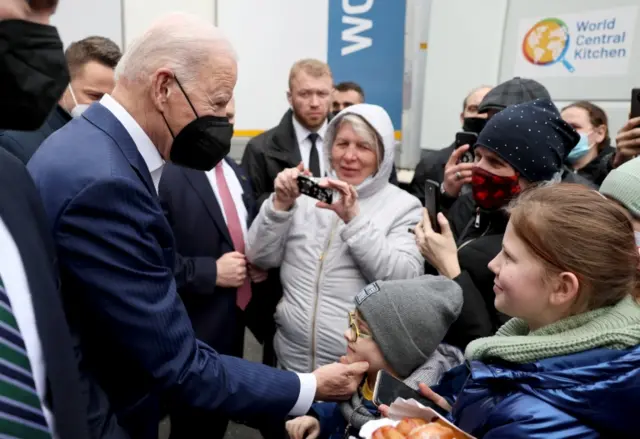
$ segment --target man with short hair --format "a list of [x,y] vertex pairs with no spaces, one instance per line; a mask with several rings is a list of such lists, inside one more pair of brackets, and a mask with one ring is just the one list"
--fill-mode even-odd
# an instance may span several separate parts
[[351,81],[345,81],[335,85],[332,97],[332,115],[334,116],[347,107],[357,104],[365,102],[365,95],[363,90],[359,84]]
[[177,293],[174,272],[176,256],[175,239],[158,198],[158,187],[166,161],[201,171],[211,171],[228,153],[233,130],[225,115],[237,78],[236,54],[222,32],[207,21],[191,15],[176,13],[163,17],[131,44],[117,68],[115,90],[45,141],[27,165],[43,200],[56,245],[71,328],[78,336],[83,359],[81,366],[91,399],[89,410],[98,421],[113,414],[132,439],[157,439],[159,419],[176,407],[218,411],[233,417],[267,416],[274,419],[305,413],[314,399],[344,399],[356,391],[367,364],[332,364],[308,374],[297,374],[221,355],[196,338],[184,305]]
[[326,172],[322,144],[326,130],[333,87],[332,73],[328,65],[321,61],[313,59],[305,59],[295,62],[290,71],[287,98],[291,107],[282,118],[279,125],[251,139],[246,146],[242,159],[243,166],[251,178],[258,206],[274,191],[274,181],[278,173],[284,169],[298,166],[300,162],[316,177],[323,177]]
[[44,140],[67,123],[74,117],[78,117],[92,103],[100,99],[104,94],[112,91],[115,83],[114,70],[122,55],[118,46],[110,39],[98,36],[92,36],[76,42],[72,43],[66,51],[65,55],[71,79],[70,83],[55,108],[41,127],[35,131],[0,131],[0,147],[4,148],[13,154],[26,164],[33,154]]

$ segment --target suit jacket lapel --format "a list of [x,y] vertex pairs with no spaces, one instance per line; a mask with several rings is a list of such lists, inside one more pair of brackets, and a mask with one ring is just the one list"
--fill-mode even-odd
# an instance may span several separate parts
[[157,194],[148,168],[135,143],[127,131],[117,118],[107,109],[99,103],[95,103],[83,113],[83,117],[100,129],[107,135],[113,139],[133,168],[141,180],[152,194]]
[[185,176],[205,206],[206,209],[222,235],[233,248],[233,242],[230,235],[221,208],[218,203],[210,183],[205,172],[185,168],[181,168],[180,171],[184,173]]
[[283,117],[273,136],[273,141],[274,147],[266,152],[267,155],[277,160],[282,162],[288,167],[297,166],[300,162],[302,160],[292,120],[293,114],[292,110],[289,110]]
[[225,159],[234,171],[241,185],[243,192],[242,196],[243,202],[247,212],[247,230],[257,215],[256,205],[250,180],[246,175],[242,167],[238,166],[233,160],[227,158]]

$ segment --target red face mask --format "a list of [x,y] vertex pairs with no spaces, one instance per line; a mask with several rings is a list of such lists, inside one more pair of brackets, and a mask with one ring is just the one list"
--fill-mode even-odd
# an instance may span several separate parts
[[521,192],[521,188],[519,184],[519,175],[505,177],[496,175],[477,166],[473,168],[472,177],[472,189],[474,199],[477,205],[484,209],[490,210],[500,208],[504,206],[513,198]]

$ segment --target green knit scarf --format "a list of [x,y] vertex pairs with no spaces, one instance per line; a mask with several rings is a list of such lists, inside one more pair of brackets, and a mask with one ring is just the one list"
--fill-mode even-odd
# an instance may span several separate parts
[[566,318],[531,332],[523,319],[513,318],[501,327],[494,336],[475,340],[468,345],[465,354],[467,360],[482,360],[488,358],[497,358],[516,363],[525,363],[552,357],[577,353],[596,348],[625,349],[640,345],[640,306],[632,297],[627,297],[614,306],[602,308]]

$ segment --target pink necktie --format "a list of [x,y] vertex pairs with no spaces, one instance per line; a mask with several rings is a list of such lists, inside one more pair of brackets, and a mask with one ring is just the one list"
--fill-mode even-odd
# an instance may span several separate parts
[[[215,173],[218,190],[223,206],[227,223],[228,230],[232,240],[235,250],[240,253],[244,254],[245,250],[245,244],[240,220],[232,195],[225,178],[223,170],[222,161],[215,168]],[[238,289],[237,294],[236,303],[240,309],[244,310],[248,304],[251,298],[251,287],[248,275],[242,286]]]

